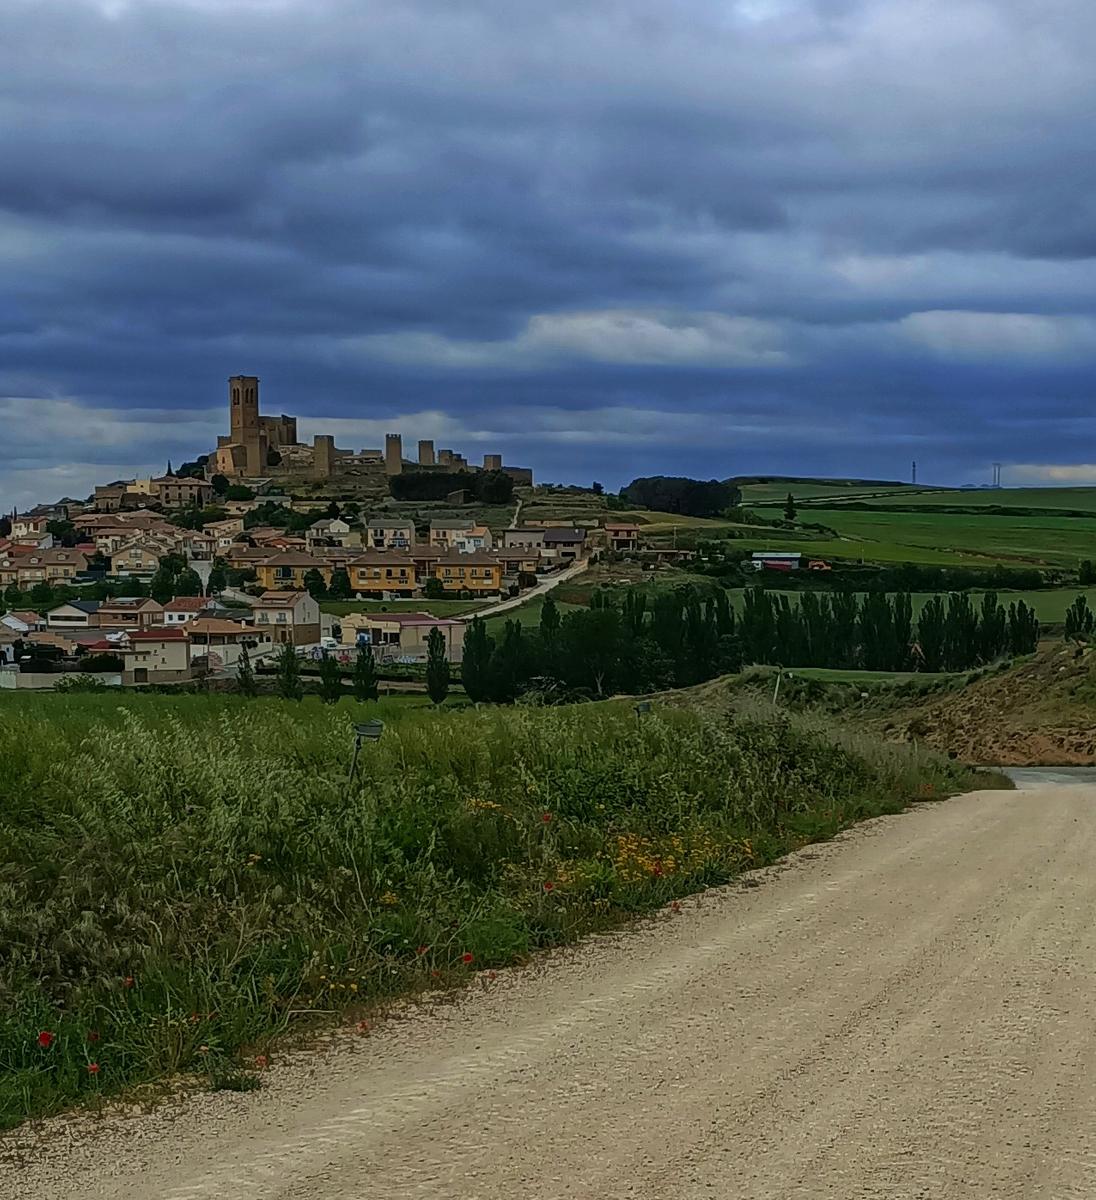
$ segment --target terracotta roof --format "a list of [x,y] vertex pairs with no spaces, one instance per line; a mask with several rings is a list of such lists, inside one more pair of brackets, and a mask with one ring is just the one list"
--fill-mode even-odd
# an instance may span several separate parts
[[135,630],[128,632],[128,641],[177,641],[186,639],[187,634],[182,627],[159,627],[142,630]]
[[210,601],[207,597],[197,596],[185,596],[174,598],[164,605],[164,612],[199,612],[210,605]]
[[264,592],[258,599],[257,607],[291,607],[296,604],[301,597],[308,594],[296,589],[295,591],[272,591]]
[[39,613],[29,610],[15,610],[6,615],[11,616],[27,624],[32,624],[40,622],[42,618]]
[[197,634],[214,635],[254,634],[255,630],[251,627],[231,620],[205,617],[196,619],[186,624],[185,629],[187,636],[193,636]]
[[485,551],[474,551],[469,553],[451,552],[446,554],[439,559],[439,563],[443,565],[482,566],[499,566],[499,561],[495,556]]
[[412,565],[415,557],[406,550],[392,549],[373,549],[362,552],[350,560],[348,566],[369,565],[387,565],[391,564],[406,565]]
[[456,626],[464,623],[450,618],[435,617],[430,614],[421,612],[407,613],[401,613],[375,611],[354,614],[355,618],[363,619],[367,622],[377,622],[413,626],[425,625],[434,626]]
[[296,553],[291,551],[285,551],[274,555],[264,560],[262,566],[282,566],[312,568],[318,569],[325,564],[319,559],[307,554]]

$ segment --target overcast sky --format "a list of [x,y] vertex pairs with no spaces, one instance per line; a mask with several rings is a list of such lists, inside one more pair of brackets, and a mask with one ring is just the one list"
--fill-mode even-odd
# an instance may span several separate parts
[[544,478],[616,485],[638,474],[833,473],[905,478],[915,457],[925,482],[988,482],[992,460],[1005,462],[1005,482],[1096,481],[1096,155],[1096,5],[1087,0],[269,0],[1,0],[0,46],[0,507],[51,498],[208,451],[224,428],[227,375],[260,374],[264,411],[298,413],[303,434],[330,430],[345,447],[379,446],[388,429],[531,466]]

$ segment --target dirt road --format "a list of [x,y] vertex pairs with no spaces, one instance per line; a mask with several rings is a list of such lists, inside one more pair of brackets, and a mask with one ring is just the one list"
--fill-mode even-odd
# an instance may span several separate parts
[[0,1197],[114,1200],[488,1200],[554,1197],[720,1200],[743,1198],[1092,1198],[1096,1182],[1096,786],[973,795],[872,823],[765,874],[759,884],[712,892],[632,933],[592,941],[540,968],[486,979],[458,1006],[438,1006],[363,1038],[337,1038],[329,1051],[276,1066],[261,1094],[205,1096],[147,1117],[53,1126],[24,1136],[24,1162],[0,1166]]

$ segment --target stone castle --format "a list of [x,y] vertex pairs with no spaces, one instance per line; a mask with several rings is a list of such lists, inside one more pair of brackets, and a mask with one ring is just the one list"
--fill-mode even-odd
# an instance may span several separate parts
[[406,470],[503,471],[520,484],[532,485],[533,477],[530,469],[504,465],[501,454],[484,454],[482,466],[472,466],[463,455],[451,449],[436,449],[433,440],[418,441],[416,462],[404,460],[401,433],[387,433],[383,449],[348,450],[337,448],[331,435],[316,435],[311,446],[298,442],[296,418],[283,414],[277,417],[260,415],[258,377],[240,375],[229,378],[229,435],[219,437],[215,454],[211,457],[209,472],[237,480],[296,475],[322,480],[346,473],[396,475]]

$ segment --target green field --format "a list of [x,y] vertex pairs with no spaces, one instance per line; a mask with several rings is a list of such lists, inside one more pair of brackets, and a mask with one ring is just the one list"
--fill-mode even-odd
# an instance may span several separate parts
[[[437,711],[383,704],[326,706],[219,695],[34,696],[0,695],[0,995],[0,1127],[153,1080],[181,1075],[213,1089],[255,1087],[280,1034],[307,1032],[336,1014],[357,1021],[383,998],[468,982],[478,969],[511,963],[716,883],[924,794],[944,795],[973,781],[961,766],[911,747],[888,747],[791,721],[753,718],[735,723],[659,706],[639,724],[626,702],[546,708]],[[363,750],[356,779],[348,780],[354,721],[366,713],[387,722],[383,738]]]
[[906,554],[905,562],[929,561],[920,556],[927,553],[952,555],[971,562],[1075,568],[1082,559],[1096,557],[1096,519],[1046,516],[1022,517],[984,516],[923,512],[870,512],[811,508],[807,519],[832,527],[842,536],[870,548],[863,553],[880,561],[901,561],[893,555]]
[[[535,627],[539,625],[545,597],[538,596],[515,608],[485,619],[488,634],[497,639],[501,637],[508,621],[516,621],[524,627]],[[561,615],[584,606],[556,600],[556,605]]]
[[[1072,488],[907,489],[870,496],[873,506],[915,504],[920,507],[992,507],[1044,508],[1051,511],[1072,510],[1096,513],[1096,487],[1076,487]],[[840,495],[818,493],[835,499],[868,500],[868,496]],[[817,497],[804,497],[812,502]],[[813,512],[814,503],[808,505]]]

